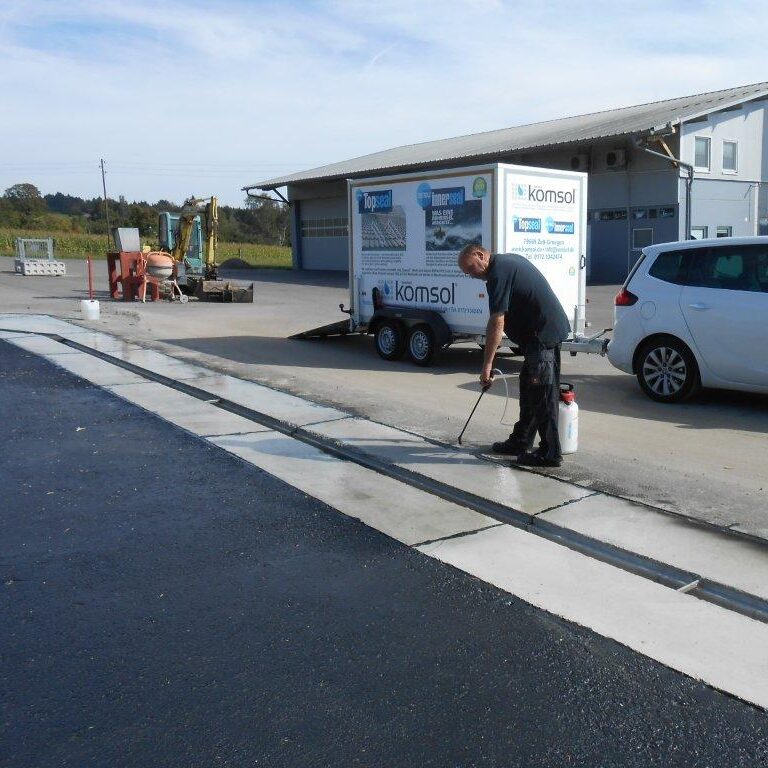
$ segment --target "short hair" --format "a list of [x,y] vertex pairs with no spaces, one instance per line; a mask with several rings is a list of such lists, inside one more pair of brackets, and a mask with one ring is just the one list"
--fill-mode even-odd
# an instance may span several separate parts
[[488,254],[490,252],[481,245],[475,243],[471,243],[467,245],[459,252],[457,260],[458,264],[461,264],[467,261],[470,256],[476,253]]

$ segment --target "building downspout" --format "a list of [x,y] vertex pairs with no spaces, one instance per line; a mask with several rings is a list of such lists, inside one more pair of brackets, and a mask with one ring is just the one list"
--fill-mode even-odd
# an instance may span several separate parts
[[680,167],[686,171],[685,222],[685,240],[691,240],[691,206],[692,186],[694,178],[694,166],[675,157],[664,141],[660,137],[656,139],[665,149],[666,153],[659,152],[648,148],[641,137],[635,137],[634,142],[635,146],[645,152],[654,156],[667,160],[676,168]]

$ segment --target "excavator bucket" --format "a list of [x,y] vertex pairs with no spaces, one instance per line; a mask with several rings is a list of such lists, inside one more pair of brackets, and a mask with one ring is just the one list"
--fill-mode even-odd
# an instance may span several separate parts
[[248,286],[241,286],[226,280],[201,280],[196,282],[194,295],[201,301],[225,303],[253,303],[254,299],[254,284],[252,283]]

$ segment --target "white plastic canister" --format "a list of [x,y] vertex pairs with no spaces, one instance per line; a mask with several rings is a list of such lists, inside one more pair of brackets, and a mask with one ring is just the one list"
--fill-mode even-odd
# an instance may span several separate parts
[[558,429],[562,453],[567,454],[576,453],[578,445],[578,413],[579,409],[575,399],[575,393],[572,385],[568,384],[561,385],[558,421]]
[[80,304],[82,313],[85,320],[99,320],[100,314],[99,300],[81,300]]

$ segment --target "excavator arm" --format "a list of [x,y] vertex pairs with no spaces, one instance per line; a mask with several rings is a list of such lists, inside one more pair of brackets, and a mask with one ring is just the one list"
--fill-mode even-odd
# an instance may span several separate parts
[[195,219],[200,213],[203,225],[203,235],[205,240],[204,257],[204,280],[215,280],[217,271],[216,254],[218,239],[218,206],[216,197],[201,199],[191,197],[183,203],[179,218],[172,255],[175,261],[184,262],[190,246]]

